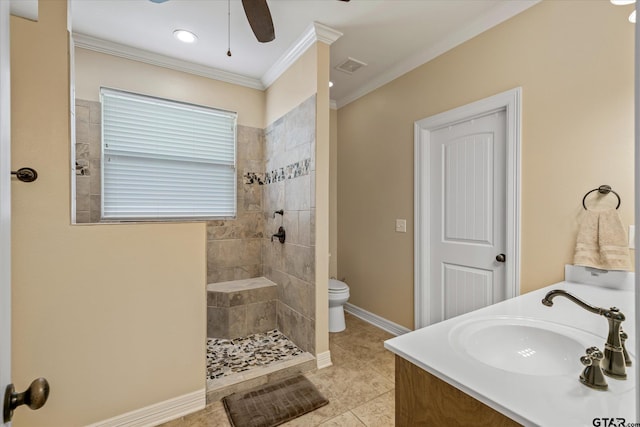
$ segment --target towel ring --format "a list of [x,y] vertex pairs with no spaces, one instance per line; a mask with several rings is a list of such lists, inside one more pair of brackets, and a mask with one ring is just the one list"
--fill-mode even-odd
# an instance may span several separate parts
[[587,196],[593,192],[597,191],[601,194],[605,195],[611,193],[615,194],[618,200],[617,204],[616,209],[618,209],[621,203],[621,199],[618,193],[611,189],[612,188],[608,185],[602,185],[597,188],[589,191],[588,191],[583,198],[582,203],[585,210],[587,210],[586,204],[585,203]]

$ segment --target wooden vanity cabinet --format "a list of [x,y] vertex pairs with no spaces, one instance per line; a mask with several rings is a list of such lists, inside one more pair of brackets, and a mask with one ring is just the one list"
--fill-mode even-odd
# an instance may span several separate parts
[[520,426],[516,422],[408,361],[396,355],[395,360],[395,419],[397,427],[407,427],[428,426],[493,427]]

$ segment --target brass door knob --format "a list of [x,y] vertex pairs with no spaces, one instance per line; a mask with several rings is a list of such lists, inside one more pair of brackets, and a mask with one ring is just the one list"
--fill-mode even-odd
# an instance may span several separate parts
[[49,382],[44,378],[38,378],[32,382],[28,389],[21,393],[16,393],[15,388],[13,384],[9,384],[5,391],[3,415],[4,424],[10,422],[12,418],[14,410],[19,406],[26,405],[32,410],[36,410],[42,407],[46,403],[50,390]]

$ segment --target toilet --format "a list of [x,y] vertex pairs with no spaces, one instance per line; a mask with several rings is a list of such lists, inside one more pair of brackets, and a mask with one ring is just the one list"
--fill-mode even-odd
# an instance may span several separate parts
[[342,281],[334,279],[329,279],[329,286],[328,295],[329,301],[329,332],[340,332],[346,329],[343,305],[349,300],[349,288],[347,284]]

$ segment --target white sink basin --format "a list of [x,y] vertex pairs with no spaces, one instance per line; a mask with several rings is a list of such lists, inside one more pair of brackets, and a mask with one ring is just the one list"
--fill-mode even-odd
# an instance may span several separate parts
[[491,367],[519,374],[541,376],[552,376],[570,374],[578,376],[583,367],[579,360],[588,347],[595,346],[603,350],[605,338],[578,329],[555,323],[534,319],[510,317],[492,317],[459,324],[450,331],[450,342],[454,348]]

